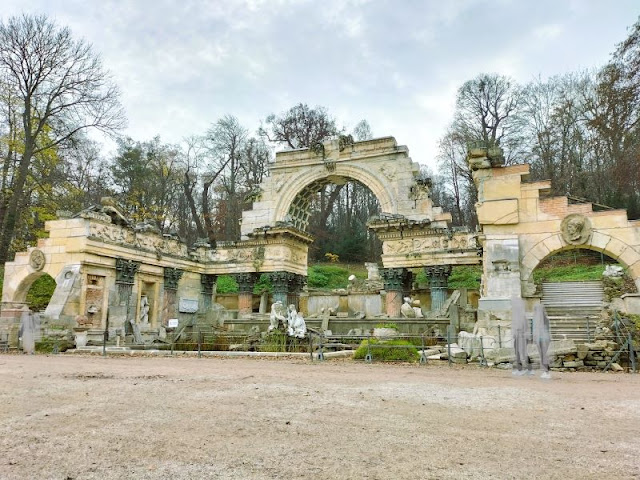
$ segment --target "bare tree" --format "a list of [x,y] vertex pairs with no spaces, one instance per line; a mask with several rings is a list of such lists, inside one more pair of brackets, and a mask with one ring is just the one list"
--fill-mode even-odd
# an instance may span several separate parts
[[265,119],[266,127],[259,128],[259,134],[266,137],[269,141],[283,145],[291,149],[310,147],[315,144],[335,136],[339,133],[335,120],[331,118],[324,107],[309,108],[306,104],[301,103],[279,115],[271,114]]
[[6,23],[0,24],[0,76],[14,89],[20,110],[22,142],[13,187],[13,195],[4,208],[2,231],[0,235],[0,262],[4,263],[7,259],[19,212],[24,203],[23,189],[33,160],[37,154],[66,142],[79,132],[92,127],[111,133],[124,125],[124,114],[119,102],[119,92],[103,67],[100,59],[83,40],[74,40],[69,29],[65,27],[61,28],[44,16],[24,16],[10,18]]
[[521,90],[513,80],[497,74],[482,74],[474,79],[464,83],[457,93],[454,127],[457,135],[469,143],[475,143],[479,142],[487,146],[503,146],[508,161],[514,158],[517,154],[517,145],[519,145],[517,115],[521,99]]
[[373,138],[371,127],[369,123],[366,119],[359,121],[353,129],[352,135],[356,141],[369,140]]

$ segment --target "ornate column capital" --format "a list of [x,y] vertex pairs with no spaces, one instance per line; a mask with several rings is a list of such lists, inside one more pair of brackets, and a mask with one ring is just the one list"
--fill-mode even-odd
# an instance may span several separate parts
[[238,289],[239,293],[253,293],[253,289],[255,284],[257,280],[257,273],[240,273],[238,274],[234,274],[234,277],[238,285]]
[[424,267],[424,271],[430,282],[430,287],[442,287],[446,288],[448,284],[448,279],[451,273],[452,269],[452,265],[436,265],[434,266],[430,266]]
[[212,295],[217,279],[217,275],[211,274],[201,274],[200,278],[201,286],[201,293],[208,295]]
[[141,262],[134,261],[121,258],[117,256],[116,261],[116,283],[123,284],[134,284],[134,279],[135,275],[139,269]]
[[165,290],[177,290],[179,281],[181,278],[184,272],[178,268],[164,267],[164,286]]
[[385,290],[392,290],[401,292],[407,290],[407,287],[410,287],[412,277],[412,273],[408,270],[404,268],[385,268],[380,271],[380,274],[383,280]]

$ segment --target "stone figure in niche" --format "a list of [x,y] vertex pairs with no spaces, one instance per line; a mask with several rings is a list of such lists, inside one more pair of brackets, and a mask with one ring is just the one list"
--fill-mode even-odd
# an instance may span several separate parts
[[561,233],[563,238],[567,243],[576,245],[585,243],[588,239],[591,233],[591,225],[588,218],[579,214],[571,214],[564,218],[561,225]]
[[414,309],[411,305],[411,299],[408,297],[404,297],[404,302],[401,307],[400,312],[401,310],[401,315],[406,318],[414,318],[416,317],[416,313]]
[[279,329],[281,325],[286,328],[287,324],[287,319],[285,316],[285,309],[281,301],[277,301],[271,305],[270,321],[270,325],[267,331],[271,331],[275,329]]
[[141,298],[140,314],[139,319],[139,323],[143,324],[147,324],[149,321],[149,314],[150,306],[148,301],[148,297],[146,295],[142,295]]

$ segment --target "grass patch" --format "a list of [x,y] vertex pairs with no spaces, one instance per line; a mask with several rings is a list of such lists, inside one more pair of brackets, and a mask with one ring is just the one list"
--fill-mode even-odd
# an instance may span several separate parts
[[363,340],[354,355],[354,359],[363,359],[370,351],[373,361],[393,361],[416,362],[419,360],[419,354],[415,345],[408,341],[400,339],[384,341],[376,339]]
[[343,288],[347,288],[349,283],[348,278],[352,274],[361,279],[367,279],[367,272],[364,266],[343,264],[338,265],[334,264],[317,264],[308,268],[308,286],[312,288],[334,289]]
[[534,270],[533,275],[535,284],[540,284],[544,282],[559,282],[582,281],[598,281],[602,280],[602,276],[605,266],[600,264],[596,265],[572,264],[574,265],[552,265],[539,267]]

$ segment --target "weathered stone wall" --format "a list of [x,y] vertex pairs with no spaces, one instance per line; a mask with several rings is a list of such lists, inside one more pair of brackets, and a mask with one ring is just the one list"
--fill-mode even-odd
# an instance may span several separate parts
[[624,265],[640,288],[640,222],[629,221],[624,210],[593,211],[591,203],[571,204],[567,197],[549,197],[550,183],[546,181],[526,183],[529,173],[529,165],[515,165],[506,167],[483,168],[475,171],[473,175],[479,192],[479,198],[476,208],[482,229],[481,241],[483,248],[483,273],[479,314],[480,319],[509,320],[510,296],[530,296],[534,294],[533,271],[543,259],[560,251],[578,248],[586,248],[604,253]]

